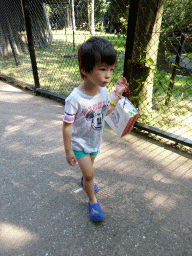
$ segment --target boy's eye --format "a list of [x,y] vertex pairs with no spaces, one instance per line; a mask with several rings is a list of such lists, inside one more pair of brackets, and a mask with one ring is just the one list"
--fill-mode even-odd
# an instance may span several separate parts
[[105,68],[100,68],[100,70],[105,71]]

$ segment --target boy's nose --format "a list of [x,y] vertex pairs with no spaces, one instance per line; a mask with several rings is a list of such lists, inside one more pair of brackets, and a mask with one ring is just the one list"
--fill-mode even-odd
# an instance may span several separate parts
[[106,74],[106,78],[109,78],[110,76],[110,71],[107,71]]

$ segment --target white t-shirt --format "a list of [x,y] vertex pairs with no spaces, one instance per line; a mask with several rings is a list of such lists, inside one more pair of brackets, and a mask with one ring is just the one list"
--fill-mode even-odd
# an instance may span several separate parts
[[87,153],[91,153],[100,150],[101,146],[104,124],[104,118],[107,111],[111,109],[111,104],[109,103],[109,99],[108,92],[106,87],[100,87],[100,92],[98,95],[92,96],[85,93],[77,88],[75,88],[72,92],[67,98],[65,102],[65,109],[63,119],[63,121],[69,123],[73,123],[72,130],[72,136],[71,141],[73,150],[81,151],[83,150]]

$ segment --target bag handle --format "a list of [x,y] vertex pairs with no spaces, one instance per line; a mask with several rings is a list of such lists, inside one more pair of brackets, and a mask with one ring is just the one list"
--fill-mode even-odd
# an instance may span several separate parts
[[[129,98],[131,103],[132,103],[131,99],[131,95],[129,87],[130,86],[126,84],[126,86],[125,98],[123,106],[123,110],[124,108],[127,96],[129,93]],[[125,83],[123,83],[124,84],[125,86]]]

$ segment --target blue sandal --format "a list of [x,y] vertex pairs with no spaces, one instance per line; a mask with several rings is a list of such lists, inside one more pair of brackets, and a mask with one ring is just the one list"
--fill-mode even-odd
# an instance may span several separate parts
[[[97,193],[99,190],[98,186],[95,182],[94,184],[94,193]],[[83,187],[83,175],[81,178],[81,184]]]
[[90,205],[89,201],[88,204],[88,205],[90,216],[90,218],[94,221],[100,221],[104,219],[105,215],[101,208],[99,201],[97,201],[97,203]]

